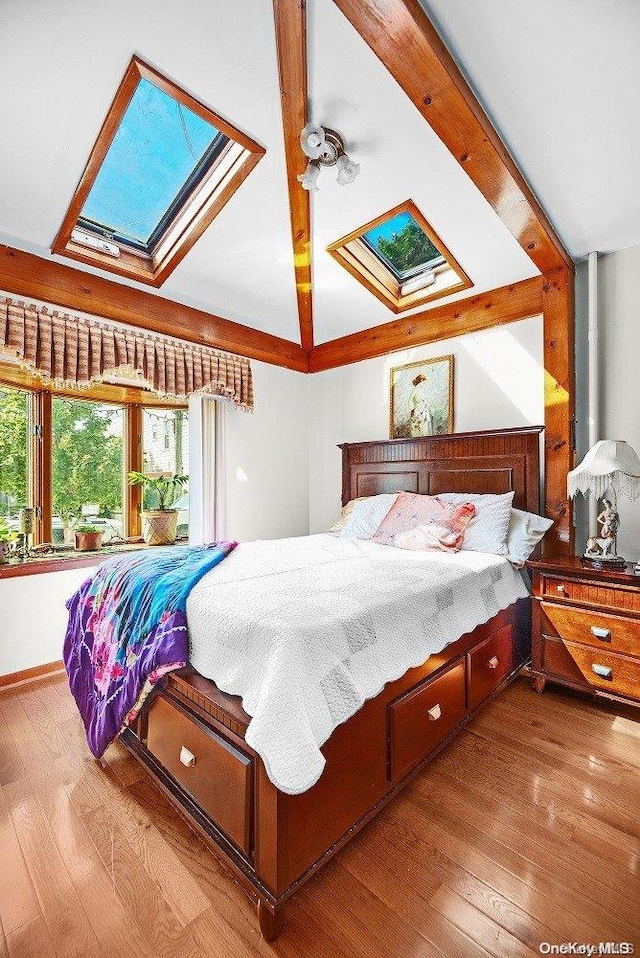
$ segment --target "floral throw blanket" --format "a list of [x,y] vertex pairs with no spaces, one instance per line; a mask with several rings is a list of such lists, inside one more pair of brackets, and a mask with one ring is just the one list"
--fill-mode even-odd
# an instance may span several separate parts
[[189,649],[186,610],[187,597],[198,581],[232,551],[238,543],[225,541],[197,547],[162,548],[107,558],[67,602],[69,617],[64,646],[64,662],[71,690],[83,720],[90,750],[97,757],[101,756],[123,726],[133,721],[151,688],[165,673],[186,666]]

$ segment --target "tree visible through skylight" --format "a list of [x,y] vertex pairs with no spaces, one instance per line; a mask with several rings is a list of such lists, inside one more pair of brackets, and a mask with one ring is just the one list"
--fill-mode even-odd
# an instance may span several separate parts
[[399,280],[409,271],[429,266],[443,260],[442,255],[414,218],[410,212],[403,211],[365,233],[363,237],[369,247],[383,259],[396,275]]
[[207,122],[149,81],[141,78],[110,146],[82,210],[79,224],[98,225],[108,233],[146,247],[168,212],[218,138],[227,141],[213,125]]

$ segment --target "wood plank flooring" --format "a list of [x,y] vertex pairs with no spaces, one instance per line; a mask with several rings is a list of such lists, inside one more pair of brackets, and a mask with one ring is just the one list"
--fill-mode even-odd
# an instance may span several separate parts
[[634,712],[549,688],[539,697],[520,679],[480,713],[452,745],[410,784],[400,796],[289,903],[284,934],[272,945],[261,940],[254,909],[237,885],[121,746],[112,746],[101,763],[89,757],[78,715],[62,676],[0,694],[0,958],[134,958],[249,958],[253,956],[341,958],[438,956],[442,958],[522,958],[539,954],[540,943],[630,941],[640,953],[640,840],[638,816],[640,792],[640,725]]

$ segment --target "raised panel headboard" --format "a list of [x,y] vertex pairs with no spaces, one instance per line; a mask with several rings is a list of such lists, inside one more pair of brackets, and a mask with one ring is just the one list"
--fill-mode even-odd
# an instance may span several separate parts
[[401,491],[435,495],[442,492],[495,493],[515,492],[514,506],[532,512],[540,511],[540,482],[539,439],[543,426],[451,434],[431,437],[342,444],[342,505],[356,497]]

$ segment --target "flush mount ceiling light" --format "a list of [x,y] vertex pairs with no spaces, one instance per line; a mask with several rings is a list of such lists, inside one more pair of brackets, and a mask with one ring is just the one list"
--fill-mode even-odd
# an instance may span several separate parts
[[301,148],[310,161],[304,174],[298,175],[297,179],[305,189],[311,192],[319,192],[318,182],[321,166],[338,168],[337,182],[341,185],[345,185],[353,182],[359,173],[361,166],[350,159],[344,148],[342,137],[333,130],[310,123],[302,130],[300,137]]

